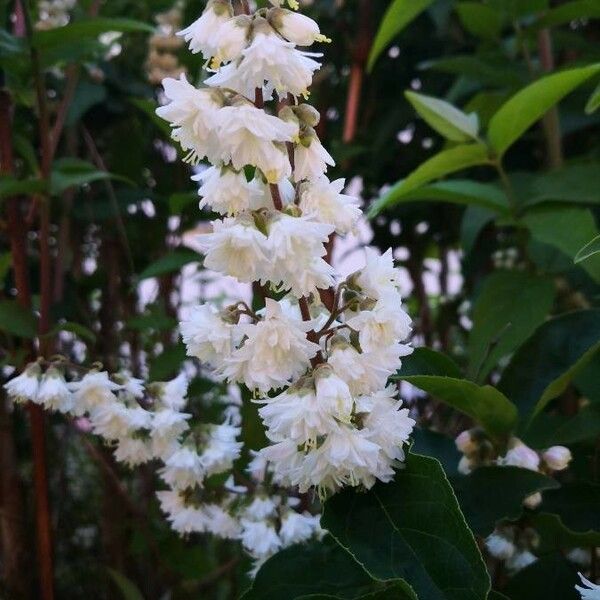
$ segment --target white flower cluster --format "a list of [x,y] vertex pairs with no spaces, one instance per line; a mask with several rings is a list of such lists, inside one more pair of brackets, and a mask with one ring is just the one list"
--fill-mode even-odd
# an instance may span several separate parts
[[[403,308],[391,250],[382,256],[368,248],[366,266],[341,283],[326,258],[330,235],[350,232],[361,215],[357,200],[342,193],[344,180],[330,181],[324,172],[335,163],[317,138],[318,111],[297,99],[306,94],[318,65],[314,55],[296,48],[324,40],[315,21],[281,7],[281,1],[252,15],[235,16],[229,0],[210,0],[202,16],[182,33],[192,52],[201,52],[214,72],[199,90],[183,79],[166,79],[163,84],[169,102],[156,112],[173,125],[173,138],[188,152],[187,159],[194,162],[206,157],[213,165],[195,178],[200,184],[201,205],[224,216],[212,223],[212,232],[200,236],[206,267],[245,282],[257,282],[266,293],[265,308],[256,314],[244,305],[231,306],[221,311],[208,304],[197,306],[180,327],[189,355],[209,364],[223,381],[244,384],[253,392],[271,444],[259,453],[269,464],[276,485],[298,487],[302,493],[313,487],[326,495],[345,485],[371,487],[376,480],[389,481],[404,457],[403,446],[415,425],[387,379],[400,368],[400,358],[412,350],[402,342],[409,336],[411,320]],[[277,94],[276,114],[268,113],[263,104]],[[332,301],[321,303],[321,294],[328,294]]]
[[236,486],[232,474],[224,486],[206,485],[212,476],[230,472],[242,449],[239,439],[241,432],[240,400],[232,389],[230,394],[219,398],[220,402],[226,405],[224,423],[190,425],[191,414],[183,412],[187,403],[188,380],[183,374],[168,382],[145,383],[141,380],[122,374],[111,377],[106,371],[92,370],[69,382],[64,379],[64,364],[58,363],[42,368],[43,360],[28,365],[23,372],[6,383],[4,388],[15,403],[31,402],[76,418],[80,427],[91,430],[113,448],[115,459],[131,467],[157,460],[163,465],[157,470],[161,478],[171,489],[157,492],[160,504],[174,530],[181,534],[208,532],[226,539],[238,539],[255,560],[257,568],[270,556],[283,547],[321,535],[319,517],[299,508],[301,501],[286,490],[272,494],[271,477],[262,458],[255,459],[250,465],[251,487]]
[[496,528],[494,532],[486,538],[485,543],[486,548],[491,556],[504,562],[509,572],[515,573],[527,567],[537,561],[536,555],[532,552],[539,544],[539,537],[534,529],[528,528],[522,529],[508,524],[507,525]]
[[[554,446],[542,451],[537,451],[528,447],[519,438],[513,437],[508,441],[506,453],[502,456],[497,455],[494,447],[481,431],[477,429],[463,431],[455,440],[457,449],[463,454],[458,467],[459,471],[464,474],[468,474],[478,466],[495,464],[501,466],[514,466],[542,473],[550,476],[555,472],[565,470],[568,466],[572,458],[570,450],[563,446]],[[538,507],[542,500],[541,493],[536,493],[524,499],[524,505],[532,509]]]

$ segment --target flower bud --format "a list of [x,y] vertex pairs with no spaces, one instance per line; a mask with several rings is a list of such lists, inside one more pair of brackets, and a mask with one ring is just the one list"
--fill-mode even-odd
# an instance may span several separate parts
[[538,507],[542,501],[542,497],[541,493],[537,492],[533,494],[526,497],[523,502],[524,506],[530,509],[534,509]]
[[466,454],[470,454],[474,453],[477,449],[477,444],[475,440],[472,435],[470,430],[464,431],[456,437],[455,442],[457,448],[461,453]]
[[514,466],[527,469],[534,471],[538,470],[540,460],[538,454],[533,450],[515,438],[513,443],[513,447],[509,450],[504,458],[500,459],[500,464],[507,466]]
[[306,125],[313,128],[319,124],[320,120],[320,115],[319,111],[310,105],[304,103],[297,106],[291,107],[292,110],[299,120]]
[[566,469],[572,458],[571,452],[568,448],[561,446],[553,446],[545,451],[542,456],[544,461],[550,470],[557,471]]
[[321,34],[317,23],[312,19],[304,15],[296,13],[286,9],[278,8],[274,8],[269,11],[268,16],[269,21],[274,28],[285,38],[291,42],[299,46],[310,46],[316,41],[326,42],[330,40]]
[[467,456],[463,456],[460,460],[458,466],[458,472],[464,475],[467,475],[471,473],[473,469],[473,466],[471,461]]
[[486,538],[485,543],[487,549],[492,556],[502,560],[506,560],[513,556],[516,550],[514,543],[504,536],[495,532]]

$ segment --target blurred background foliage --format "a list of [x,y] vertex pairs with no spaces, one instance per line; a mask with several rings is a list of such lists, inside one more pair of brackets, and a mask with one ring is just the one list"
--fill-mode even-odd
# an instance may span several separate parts
[[[391,246],[406,277],[406,302],[415,321],[414,346],[425,346],[406,361],[401,388],[420,420],[414,450],[437,458],[447,471],[469,525],[480,537],[490,533],[495,523],[507,517],[538,532],[537,562],[511,578],[493,558],[486,559],[497,599],[574,598],[575,567],[563,558],[572,547],[591,549],[593,576],[600,574],[595,548],[600,545],[600,244],[597,239],[600,198],[600,88],[599,1],[314,0],[304,7],[334,42],[325,48],[324,67],[314,83],[313,101],[324,116],[318,132],[337,160],[333,175],[352,179],[371,208],[373,243],[383,250]],[[201,81],[202,59],[184,51],[172,32],[197,17],[203,2],[163,0],[90,0],[23,2],[9,0],[0,6],[1,129],[3,148],[0,183],[3,216],[0,233],[0,343],[3,365],[23,365],[39,328],[56,351],[160,380],[177,374],[186,357],[175,326],[182,303],[200,300],[206,285],[199,256],[182,242],[211,216],[198,211],[196,190],[169,139],[168,127],[154,116],[162,77],[186,72],[190,80]],[[202,537],[183,541],[170,531],[155,503],[156,475],[150,468],[129,473],[114,464],[108,451],[64,419],[52,415],[44,425],[41,449],[46,448],[57,598],[237,598],[247,586],[248,563],[237,546]],[[39,597],[35,549],[35,493],[31,483],[40,442],[34,412],[10,411],[2,401],[1,481],[3,598]],[[558,490],[546,493],[539,511],[520,514],[523,497],[550,484],[512,479],[498,483],[493,472],[459,477],[453,436],[475,423],[500,444],[513,431],[535,449],[566,443],[575,457]],[[210,414],[205,398],[212,384],[198,375],[191,386],[194,412]],[[244,431],[249,448],[263,443],[250,406]],[[331,549],[324,545],[308,562],[318,582]],[[256,598],[281,598],[265,575],[254,584]],[[273,577],[306,577],[272,564]],[[187,299],[183,282],[193,280],[197,294]],[[427,100],[423,95],[443,100],[464,112]],[[405,597],[400,585],[384,597]],[[504,102],[526,88],[516,105]],[[289,587],[286,598],[301,597]]]

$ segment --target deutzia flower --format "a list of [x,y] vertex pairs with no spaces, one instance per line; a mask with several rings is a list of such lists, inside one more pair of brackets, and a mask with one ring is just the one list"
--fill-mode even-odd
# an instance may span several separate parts
[[228,217],[220,221],[213,222],[213,232],[209,234],[203,234],[198,238],[201,246],[206,255],[204,265],[208,268],[221,273],[235,277],[242,282],[250,282],[265,278],[270,270],[268,258],[268,247],[266,235],[258,230],[251,216],[247,215],[241,215],[237,217]]
[[534,471],[538,471],[540,460],[539,456],[535,451],[528,447],[519,440],[515,440],[514,445],[507,453],[504,457],[498,460],[499,464],[507,466],[514,466]]
[[511,557],[506,561],[506,567],[510,570],[508,571],[517,572],[529,566],[537,561],[537,557],[528,550],[521,550],[523,551],[518,551]]
[[279,37],[266,21],[259,18],[254,21],[254,35],[251,45],[243,50],[241,59],[224,67],[217,73],[206,80],[207,85],[233,89],[248,98],[253,98],[256,89],[266,87],[268,93],[275,89],[281,99],[289,93],[295,97],[306,95],[311,84],[314,72],[320,68],[320,64],[312,58],[320,55],[300,51],[296,49],[294,44]]
[[219,46],[219,38],[221,27],[227,23],[233,16],[233,9],[229,0],[209,0],[207,5],[201,16],[189,26],[178,33],[178,35],[184,38],[189,44],[189,48],[192,53],[201,53],[207,58],[217,54]]
[[318,525],[318,518],[306,513],[301,514],[294,511],[288,510],[282,519],[281,527],[279,534],[283,545],[287,546],[308,540],[314,535]]
[[180,322],[180,329],[183,340],[187,348],[187,355],[195,357],[214,366],[219,366],[225,358],[230,355],[232,347],[232,333],[233,325],[224,321],[215,307],[209,304],[203,304],[193,308],[188,318]]
[[593,583],[587,579],[579,572],[579,576],[584,587],[577,585],[576,584],[575,588],[581,595],[582,600],[600,600],[600,586]]
[[115,441],[127,436],[131,430],[129,422],[127,409],[120,401],[108,401],[92,408],[90,416],[90,419],[94,433],[101,436],[110,441]]
[[312,19],[299,13],[280,8],[276,8],[269,11],[268,18],[271,25],[285,38],[289,41],[299,46],[309,46],[316,42],[321,42],[330,41],[327,37],[321,34],[318,24]]
[[486,538],[485,543],[486,547],[492,556],[499,559],[506,560],[512,557],[516,550],[514,543],[500,533],[494,532]]
[[240,15],[221,24],[216,36],[213,57],[210,63],[211,69],[216,69],[223,63],[229,62],[238,58],[242,53],[248,42],[248,38],[252,25],[252,19],[246,15]]
[[312,293],[316,293],[318,289],[327,289],[335,283],[333,277],[335,270],[322,258],[327,254],[324,244],[333,230],[333,226],[323,223],[317,223],[306,217],[296,217],[280,214],[269,225],[268,233],[271,265],[272,269],[269,275],[269,279],[283,290],[290,290],[293,295],[297,297],[307,296]]
[[236,439],[241,433],[241,428],[224,423],[224,424],[211,426],[209,440],[200,457],[200,461],[204,470],[208,476],[226,471],[231,468],[232,464],[240,455],[243,444]]
[[323,365],[316,368],[314,373],[317,403],[324,408],[339,421],[344,422],[349,422],[353,410],[354,402],[348,385],[334,373],[333,369],[327,365]]
[[542,457],[548,468],[554,471],[560,471],[567,468],[572,458],[571,452],[568,448],[561,446],[554,446],[543,452]]
[[366,248],[366,264],[363,269],[353,276],[353,282],[359,286],[362,292],[372,299],[377,299],[391,292],[396,292],[399,286],[400,276],[399,271],[394,267],[392,251],[390,247],[382,256],[372,248]]
[[410,332],[411,320],[408,314],[402,309],[400,296],[395,293],[385,293],[374,305],[370,310],[363,310],[346,321],[347,325],[359,332],[359,342],[362,350],[367,352],[375,351],[382,346],[388,346],[399,340],[403,340],[407,338]]
[[168,78],[162,81],[166,97],[171,101],[164,106],[159,107],[155,112],[159,117],[169,122],[173,128],[171,137],[180,144],[183,150],[188,152],[184,160],[196,164],[206,156],[213,162],[217,162],[221,158],[222,151],[219,141],[215,133],[215,126],[222,103],[221,95],[219,91],[208,89],[197,89],[188,82],[184,74],[178,79]]
[[7,382],[4,387],[8,394],[14,402],[21,403],[25,403],[29,401],[35,401],[37,396],[40,383],[41,369],[39,363],[30,363],[21,374]]
[[37,396],[34,401],[35,402],[42,405],[51,410],[56,410],[65,413],[69,412],[73,407],[73,399],[72,394],[61,372],[57,368],[50,366],[43,376],[41,382]]
[[151,435],[153,454],[164,459],[171,455],[178,447],[177,438],[190,427],[186,421],[191,418],[191,414],[182,413],[166,408],[157,411],[154,415],[152,426]]
[[281,546],[281,541],[274,528],[274,527],[263,521],[253,521],[242,518],[241,523],[242,528],[241,539],[243,545],[246,550],[255,557],[269,556],[276,552]]
[[118,440],[117,446],[114,453],[114,457],[118,462],[122,462],[130,467],[134,467],[149,462],[153,457],[150,445],[147,440],[128,436]]
[[198,175],[192,177],[193,180],[203,182],[198,193],[202,198],[200,208],[207,207],[214,211],[224,215],[233,215],[251,209],[258,209],[263,196],[255,181],[248,182],[243,171],[237,171],[228,167],[210,167]]
[[312,128],[305,128],[308,130],[300,135],[300,143],[296,144],[294,155],[295,160],[294,181],[299,182],[303,180],[315,180],[321,177],[327,170],[327,165],[331,166],[335,166],[335,162],[331,156],[323,146]]
[[206,530],[219,537],[225,539],[238,539],[240,535],[241,531],[240,525],[236,519],[232,517],[229,513],[220,506],[213,504],[207,504],[203,506],[203,511],[206,516]]
[[87,411],[91,411],[95,408],[107,404],[111,404],[116,402],[116,398],[113,392],[121,388],[119,385],[110,380],[107,372],[89,371],[79,382],[71,382],[69,386],[74,395],[74,411],[76,415],[81,415]]
[[239,326],[240,333],[246,336],[245,342],[226,359],[222,374],[231,381],[242,381],[250,390],[257,389],[262,392],[267,392],[271,389],[282,387],[292,379],[302,374],[308,368],[310,359],[314,357],[319,350],[319,345],[307,340],[306,333],[311,327],[310,322],[305,322],[288,317],[284,314],[280,305],[275,300],[267,299],[264,319],[255,324],[243,324]]
[[220,109],[218,122],[220,139],[223,145],[223,152],[221,158],[224,162],[230,162],[236,170],[240,170],[247,165],[255,166],[262,172],[269,183],[276,183],[291,174],[291,167],[285,146],[282,142],[290,142],[297,135],[297,126],[292,123],[287,123],[276,117],[267,114],[247,101],[240,101],[236,104]]
[[331,183],[324,175],[313,181],[301,184],[299,191],[299,206],[303,215],[309,216],[322,223],[328,223],[334,226],[337,233],[342,234],[349,233],[354,227],[362,213],[358,205],[358,199],[341,193],[344,187],[345,179],[339,179]]
[[187,394],[189,384],[188,379],[184,373],[180,373],[177,377],[167,382],[162,382],[160,385],[160,401],[162,406],[173,410],[174,411],[181,411],[185,406],[187,402],[186,396]]
[[274,516],[276,511],[277,505],[273,499],[269,497],[265,497],[257,496],[251,503],[250,505],[245,508],[243,514],[245,519],[259,521]]
[[159,472],[161,477],[171,488],[181,490],[188,488],[192,488],[196,485],[201,485],[205,475],[201,459],[197,452],[194,449],[183,446],[176,451],[165,461],[165,465]]

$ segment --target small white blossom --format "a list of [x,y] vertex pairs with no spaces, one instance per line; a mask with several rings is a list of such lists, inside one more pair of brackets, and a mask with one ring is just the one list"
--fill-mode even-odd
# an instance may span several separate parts
[[275,553],[281,546],[281,541],[273,526],[270,525],[263,521],[253,521],[242,518],[241,523],[242,529],[241,540],[244,547],[249,553],[255,557],[269,556]]
[[304,372],[319,349],[318,345],[306,339],[306,333],[312,324],[290,318],[284,315],[280,304],[267,298],[265,318],[256,324],[243,324],[239,326],[240,331],[246,338],[242,346],[233,352],[225,362],[222,374],[231,381],[241,381],[250,389],[257,389],[264,392],[281,387]]
[[470,431],[471,430],[465,430],[460,434],[456,437],[455,442],[456,447],[461,453],[466,454],[470,454],[477,450],[477,445]]
[[512,557],[516,551],[516,549],[512,541],[508,539],[502,534],[494,532],[486,538],[485,543],[487,549],[492,556],[502,560],[506,560]]
[[200,458],[201,463],[208,476],[226,471],[231,468],[234,461],[240,456],[241,450],[243,444],[237,441],[237,437],[241,434],[241,429],[225,423],[224,424],[211,426],[209,440],[202,452]]
[[365,249],[366,259],[366,265],[354,278],[355,282],[365,294],[371,298],[376,300],[387,294],[398,290],[400,281],[400,272],[394,267],[392,250],[388,249],[385,253],[381,255],[375,250],[371,248]]
[[283,546],[288,546],[297,543],[303,542],[314,536],[318,526],[318,518],[306,513],[301,514],[294,511],[288,510],[282,519],[281,527],[279,533]]
[[540,462],[539,456],[535,451],[528,447],[519,440],[516,440],[515,444],[507,453],[504,457],[499,459],[499,464],[507,466],[514,466],[534,471],[538,470]]
[[114,456],[117,461],[125,464],[130,467],[134,467],[149,462],[153,457],[150,445],[147,440],[129,437],[125,437],[118,440],[117,446],[114,452]]
[[7,382],[4,387],[10,397],[14,402],[21,403],[25,403],[29,401],[35,401],[37,396],[40,383],[41,369],[38,363],[30,363],[21,374]]
[[166,408],[155,412],[152,424],[151,437],[153,454],[158,457],[165,459],[178,449],[177,438],[190,427],[186,421],[191,418],[191,414],[182,413]]
[[528,550],[522,550],[517,552],[507,560],[506,565],[509,570],[513,572],[517,572],[529,566],[537,561],[537,557]]
[[335,162],[331,156],[323,146],[320,141],[315,135],[301,137],[300,143],[296,144],[294,154],[295,160],[294,179],[297,183],[303,180],[315,180],[320,178],[327,170],[327,166],[335,166]]
[[71,382],[69,386],[74,395],[74,414],[81,415],[87,411],[91,411],[97,407],[107,404],[111,404],[116,402],[115,390],[121,389],[119,385],[110,380],[107,372],[89,371],[79,382]]
[[42,378],[37,395],[34,401],[50,410],[55,410],[66,413],[72,410],[74,403],[73,396],[61,372],[57,368],[50,366]]
[[309,46],[316,42],[329,41],[325,36],[321,34],[318,24],[312,19],[302,14],[284,9],[275,8],[269,14],[269,21],[280,34],[289,41],[299,46]]
[[161,477],[171,488],[182,490],[188,488],[192,488],[197,485],[201,485],[205,475],[202,463],[201,458],[195,450],[184,446],[182,446],[165,461],[165,465],[159,472]]
[[575,588],[580,594],[582,600],[600,600],[600,585],[595,584],[589,580],[584,577],[580,572],[579,576],[584,587],[577,585],[576,584]]
[[571,452],[568,448],[561,446],[554,446],[543,452],[542,457],[547,466],[553,471],[560,471],[567,468],[572,458]]
[[180,373],[177,377],[167,382],[162,383],[160,395],[160,400],[163,407],[171,409],[175,411],[181,411],[185,406],[187,402],[187,394],[189,383],[188,379],[184,373]]
[[304,216],[309,216],[320,222],[334,225],[336,233],[343,234],[350,233],[363,212],[359,208],[359,199],[341,193],[344,187],[345,180],[341,179],[332,182],[324,175],[309,183],[302,183],[299,194],[300,199],[299,206]]
[[263,520],[275,516],[277,505],[273,498],[257,496],[251,503],[250,505],[245,508],[243,514],[245,519],[257,521]]
[[187,348],[187,355],[195,357],[214,366],[218,366],[230,355],[232,348],[232,335],[233,325],[224,321],[215,307],[209,304],[194,306],[187,318],[180,323],[180,329],[183,340]]

